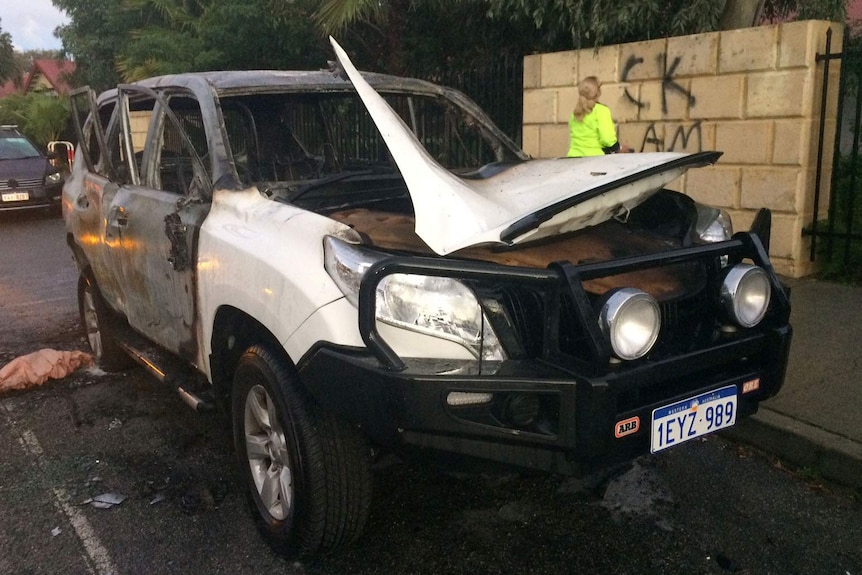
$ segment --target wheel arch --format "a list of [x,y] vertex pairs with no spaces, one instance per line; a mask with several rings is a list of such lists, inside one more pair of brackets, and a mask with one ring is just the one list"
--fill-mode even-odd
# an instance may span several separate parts
[[220,403],[227,406],[230,400],[233,375],[240,358],[245,351],[255,345],[263,345],[280,355],[294,371],[296,366],[274,334],[261,322],[241,309],[227,305],[221,305],[217,311],[213,321],[211,341],[210,367],[213,389]]
[[79,273],[84,273],[88,271],[92,274],[92,267],[83,249],[76,241],[73,234],[69,232],[66,235],[66,242],[72,252],[73,259],[77,265]]

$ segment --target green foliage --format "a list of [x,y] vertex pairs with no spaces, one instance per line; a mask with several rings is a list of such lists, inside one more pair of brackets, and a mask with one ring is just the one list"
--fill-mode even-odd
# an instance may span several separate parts
[[67,139],[70,113],[67,99],[43,93],[31,93],[26,95],[14,94],[0,100],[0,124],[10,124],[17,125],[21,131],[35,143],[43,148],[51,141],[61,139]]
[[20,70],[18,62],[16,59],[11,37],[10,33],[2,31],[2,27],[0,27],[0,84],[8,80],[20,77]]
[[[831,202],[829,215],[833,222],[832,232],[842,234],[850,230],[857,235],[862,234],[862,157],[855,158],[845,154],[839,160],[834,182],[835,189]],[[831,240],[825,237],[817,237],[817,258],[823,278],[853,284],[862,284],[862,240],[836,238]],[[818,232],[830,230],[828,220],[818,222]],[[845,264],[845,249],[848,258]]]
[[230,0],[52,0],[70,14],[71,22],[59,30],[65,50],[76,58],[80,72],[77,83],[90,85],[98,91],[115,85],[120,81],[132,81],[156,75],[205,70],[270,68],[310,68],[325,65],[328,52],[324,39],[317,32],[310,11],[303,0],[249,0],[245,2]]
[[18,125],[20,129],[26,121],[26,116],[25,112],[27,101],[25,96],[18,94],[12,94],[1,100],[0,101],[0,124],[9,125]]
[[124,0],[52,0],[53,4],[67,13],[71,21],[66,25],[59,27],[58,31],[66,53],[74,57],[77,67],[73,81],[74,85],[91,85],[97,92],[116,85],[120,78],[115,66],[115,57],[127,46],[130,31],[143,23],[136,20],[135,16],[124,9]]
[[610,44],[705,32],[717,30],[725,3],[712,0],[488,0],[490,15],[496,19],[520,20],[527,17],[538,28],[546,30],[552,37],[565,36],[570,40],[570,47],[587,48]]
[[436,55],[436,67],[450,65],[456,60],[491,62],[495,54],[522,54],[596,47],[604,45],[720,30],[721,23],[751,19],[759,12],[776,17],[827,18],[843,20],[845,0],[649,0],[428,0],[405,3],[401,0],[319,0],[315,18],[324,33],[338,33],[339,39],[360,64],[395,73],[427,68],[426,59]]
[[[346,15],[328,15],[321,7],[314,16],[323,33],[332,33],[350,55],[353,61],[359,68],[395,74],[426,76],[434,70],[486,65],[507,57],[518,58],[534,50],[538,45],[549,46],[551,51],[567,49],[571,46],[565,37],[553,37],[548,31],[538,29],[527,19],[491,19],[488,14],[488,4],[483,1],[443,0],[425,0],[413,2],[378,2],[358,19],[344,23]],[[339,4],[349,5],[352,0],[341,2],[329,0],[317,4],[328,6],[331,11]]]
[[209,0],[191,30],[201,44],[201,52],[192,64],[196,70],[244,69],[306,69],[323,67],[331,53],[324,38],[318,34],[312,19],[311,11],[301,1],[285,2],[270,0],[251,0],[245,3],[238,3],[233,0]]
[[386,3],[380,2],[370,2],[366,0],[322,0],[315,16],[316,21],[325,34],[336,34],[342,31],[349,25],[355,22],[366,21],[381,22],[387,15]]
[[[487,0],[489,7],[488,14],[497,19],[520,21],[525,18],[531,20],[536,27],[546,30],[551,38],[564,34],[570,39],[572,47],[581,48],[597,47],[602,45],[713,31],[718,30],[725,9],[735,9],[730,3],[711,0]],[[844,20],[846,0],[765,0],[762,5],[762,15],[774,18],[819,19]]]
[[765,17],[771,19],[780,19],[792,17],[797,20],[819,19],[843,22],[846,17],[846,7],[849,0],[768,0],[764,5],[763,12]]
[[27,118],[25,126],[29,137],[39,144],[44,145],[51,141],[59,139],[68,126],[70,112],[67,100],[47,94],[33,94],[27,109]]
[[519,58],[532,51],[535,45],[543,43],[549,44],[552,50],[565,49],[566,43],[560,39],[548,38],[545,31],[536,29],[531,23],[524,21],[492,20],[487,14],[487,6],[480,2],[423,2],[414,4],[407,19],[403,41],[404,52],[409,55],[404,61],[404,71],[412,75],[425,76],[439,69],[468,69],[473,66],[481,66],[500,61],[504,58]]
[[[717,30],[724,11],[743,3],[749,10],[761,0],[532,0],[246,0],[51,0],[70,15],[71,22],[59,31],[66,51],[78,62],[77,84],[91,84],[97,91],[125,81],[154,75],[199,70],[270,68],[318,68],[332,57],[325,36],[334,32],[361,67],[394,73],[418,73],[435,68],[491,62],[503,54],[518,57],[526,53],[562,50]],[[764,0],[763,10],[766,15],[843,19],[844,0]]]

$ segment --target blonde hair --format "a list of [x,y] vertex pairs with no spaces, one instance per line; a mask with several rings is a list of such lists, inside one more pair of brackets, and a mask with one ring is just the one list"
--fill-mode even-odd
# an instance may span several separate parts
[[592,111],[601,94],[601,84],[596,76],[590,76],[583,79],[578,85],[579,98],[573,112],[574,116],[578,121],[582,121],[585,116]]

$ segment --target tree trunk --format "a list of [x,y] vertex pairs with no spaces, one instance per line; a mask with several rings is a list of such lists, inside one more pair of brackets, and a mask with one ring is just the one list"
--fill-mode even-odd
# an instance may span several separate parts
[[410,6],[409,0],[390,0],[389,5],[388,16],[385,28],[385,36],[384,41],[387,51],[387,72],[391,74],[402,75],[405,69],[404,60],[404,55],[403,36],[405,28],[407,16],[407,11]]
[[765,0],[727,0],[719,23],[720,30],[730,30],[751,27],[758,25],[760,20]]

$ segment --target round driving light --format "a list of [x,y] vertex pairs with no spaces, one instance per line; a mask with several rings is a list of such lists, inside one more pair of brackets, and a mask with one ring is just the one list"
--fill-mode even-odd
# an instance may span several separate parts
[[612,293],[601,307],[599,318],[600,328],[609,340],[614,353],[619,359],[632,360],[644,356],[654,346],[659,333],[661,322],[659,307],[654,298],[648,294],[635,288],[622,288]]
[[538,416],[541,405],[538,396],[534,394],[516,393],[508,397],[503,410],[503,419],[509,423],[517,427],[526,427],[532,424]]
[[742,327],[749,328],[758,324],[763,318],[768,308],[771,296],[771,287],[769,279],[766,273],[762,268],[748,264],[737,264],[730,269],[726,275],[721,288],[721,300],[722,304],[732,319]]

